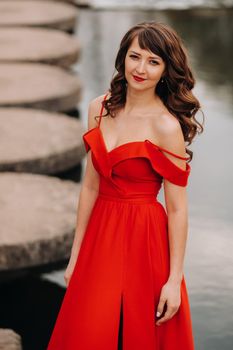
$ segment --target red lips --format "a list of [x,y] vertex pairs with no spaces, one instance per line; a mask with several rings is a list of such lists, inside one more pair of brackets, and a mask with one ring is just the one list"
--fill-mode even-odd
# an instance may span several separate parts
[[133,75],[133,77],[136,81],[141,82],[145,80],[147,80],[140,77]]

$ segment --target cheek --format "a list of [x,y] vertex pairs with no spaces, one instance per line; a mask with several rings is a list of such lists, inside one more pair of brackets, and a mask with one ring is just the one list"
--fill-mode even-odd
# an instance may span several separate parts
[[132,72],[130,71],[134,70],[135,66],[135,63],[131,60],[126,60],[125,63],[125,70],[128,72]]
[[156,67],[151,67],[153,68],[150,68],[148,72],[151,79],[154,80],[159,80],[161,77],[162,73],[162,69],[160,67],[154,68]]

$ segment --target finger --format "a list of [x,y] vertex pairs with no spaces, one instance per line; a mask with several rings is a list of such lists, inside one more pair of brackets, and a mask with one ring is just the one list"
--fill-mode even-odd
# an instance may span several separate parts
[[172,306],[168,306],[168,310],[170,310],[171,314],[170,318],[172,318],[177,312],[179,310],[180,304],[175,306],[174,305]]
[[158,326],[170,319],[170,314],[169,313],[165,313],[165,315],[160,319],[156,322],[156,326],[157,324]]
[[168,307],[163,317],[156,322],[156,325],[159,325],[165,322],[171,318],[173,313],[173,309],[172,309]]
[[160,298],[159,303],[157,307],[156,317],[160,317],[164,310],[164,308],[166,300],[162,298]]
[[65,282],[66,286],[68,286],[69,280],[67,277],[64,277]]
[[156,324],[159,325],[162,323],[163,323],[172,318],[177,312],[179,308],[180,307],[170,307],[169,309],[169,306],[165,314],[162,318],[158,320]]

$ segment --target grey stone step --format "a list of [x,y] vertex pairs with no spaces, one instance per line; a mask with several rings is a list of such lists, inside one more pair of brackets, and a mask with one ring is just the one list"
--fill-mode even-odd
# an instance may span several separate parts
[[20,335],[19,335],[14,331],[12,329],[4,328],[0,328],[0,350],[22,350],[22,344]]
[[78,60],[81,48],[78,38],[70,35],[62,31],[52,29],[38,28],[0,28],[0,63],[13,62],[36,62],[52,64],[68,67],[73,64]]
[[59,67],[45,64],[27,63],[0,63],[0,107],[29,107],[55,111],[67,111],[75,108],[80,99],[81,89],[81,84],[78,76],[73,73]]
[[[92,2],[92,0],[54,0],[52,1],[61,2],[74,4],[80,6],[90,6]],[[19,0],[17,1],[21,1],[23,0]],[[38,0],[34,0],[32,1],[36,1]],[[42,1],[46,1],[48,0],[44,0]],[[11,1],[13,0],[8,0]]]
[[93,0],[71,0],[75,5],[83,7],[91,7],[93,3]]
[[9,270],[16,270],[33,267],[62,260],[69,258],[73,241],[76,222],[77,203],[80,190],[80,185],[68,180],[62,180],[55,177],[49,176],[30,174],[5,172],[7,173],[0,173],[0,191],[1,195],[0,206],[0,273]]
[[56,28],[61,30],[70,31],[74,30],[76,24],[78,13],[77,8],[73,5],[68,3],[52,1],[46,0],[48,1],[39,0],[35,1],[27,0],[0,0],[0,26],[28,26],[47,27]]
[[0,171],[6,171],[25,172],[45,174],[55,174],[62,171],[65,171],[79,164],[85,155],[84,144],[83,146],[82,135],[85,131],[80,120],[69,117],[61,113],[52,113],[41,110],[10,108],[0,108]]

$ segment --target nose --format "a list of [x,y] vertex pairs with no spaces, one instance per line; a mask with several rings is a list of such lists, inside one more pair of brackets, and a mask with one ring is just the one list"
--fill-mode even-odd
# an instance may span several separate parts
[[137,68],[136,66],[136,71],[141,74],[145,73],[145,64],[146,62],[142,60],[141,59],[138,63]]

